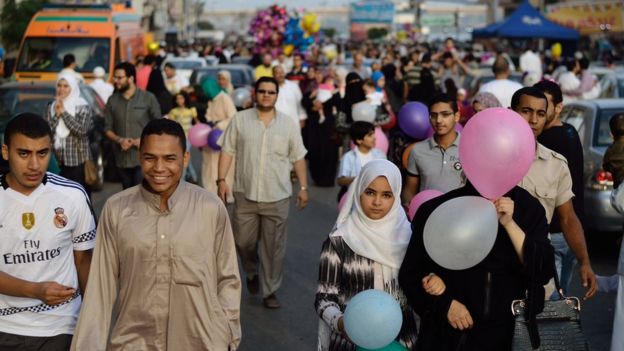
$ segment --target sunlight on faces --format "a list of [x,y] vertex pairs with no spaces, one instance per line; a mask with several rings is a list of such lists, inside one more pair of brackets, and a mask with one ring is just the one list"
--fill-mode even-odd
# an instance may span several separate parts
[[431,110],[429,116],[431,125],[434,130],[436,135],[441,136],[447,135],[453,131],[455,127],[455,124],[459,122],[460,116],[459,112],[455,113],[452,108],[450,104],[443,102],[439,102],[431,106]]
[[379,176],[372,181],[360,196],[360,204],[365,215],[371,219],[376,220],[383,218],[388,214],[394,204],[395,198],[391,187],[385,176]]
[[61,99],[68,97],[71,91],[71,87],[68,82],[64,79],[60,79],[57,83],[56,88],[56,96]]
[[169,196],[174,192],[190,159],[190,153],[185,151],[180,144],[179,138],[175,136],[166,134],[158,135],[147,135],[141,143],[140,154],[140,162],[144,177],[153,192],[163,196]]
[[529,124],[535,137],[538,137],[542,132],[546,123],[547,107],[547,101],[541,98],[535,97],[528,95],[522,95],[519,100],[518,106],[516,108],[515,112],[519,113]]
[[9,162],[10,173],[7,177],[13,190],[28,195],[40,185],[47,170],[51,155],[51,140],[49,136],[34,139],[20,133],[16,133],[10,137],[10,147],[6,144],[2,145],[2,157]]

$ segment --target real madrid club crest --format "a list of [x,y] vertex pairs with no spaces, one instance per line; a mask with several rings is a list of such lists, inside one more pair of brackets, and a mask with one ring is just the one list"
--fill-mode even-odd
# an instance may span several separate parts
[[61,229],[65,227],[66,226],[68,222],[68,218],[64,213],[64,209],[60,207],[58,207],[54,209],[55,214],[54,219],[54,224],[57,228]]
[[27,213],[22,213],[22,224],[25,229],[30,230],[35,224],[35,217],[34,213],[30,212],[25,212]]

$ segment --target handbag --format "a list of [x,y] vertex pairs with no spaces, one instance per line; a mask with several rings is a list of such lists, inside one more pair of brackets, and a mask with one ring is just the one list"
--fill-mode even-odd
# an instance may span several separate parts
[[93,188],[97,188],[101,183],[98,170],[96,164],[91,160],[86,160],[84,164],[85,183],[88,185]]
[[564,297],[555,269],[554,282],[559,295],[559,300],[545,300],[543,311],[536,316],[535,321],[537,328],[532,328],[527,318],[528,299],[514,300],[511,304],[512,312],[515,318],[515,322],[512,346],[512,351],[521,351],[538,350],[543,351],[550,350],[585,351],[589,350],[587,342],[582,332],[580,318],[581,303],[577,297]]

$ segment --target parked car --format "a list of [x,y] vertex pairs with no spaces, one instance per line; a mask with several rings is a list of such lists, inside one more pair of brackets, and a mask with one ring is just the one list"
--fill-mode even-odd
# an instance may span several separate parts
[[199,85],[204,78],[211,77],[217,80],[217,73],[222,70],[226,70],[230,72],[232,79],[232,84],[235,89],[241,87],[252,87],[254,83],[254,72],[252,67],[245,64],[221,64],[217,65],[194,69],[192,75],[191,73],[190,82],[191,86]]
[[613,188],[613,180],[611,174],[602,170],[602,160],[607,148],[613,141],[609,126],[609,120],[614,114],[624,111],[624,99],[597,99],[595,100],[584,100],[574,101],[566,104],[561,114],[562,120],[574,126],[578,132],[583,148],[585,192],[585,225],[586,229],[604,232],[617,232],[622,230],[623,218],[612,207],[610,203],[610,195]]
[[[30,112],[43,116],[45,108],[49,102],[55,99],[56,88],[54,82],[11,82],[0,85],[0,141],[3,141],[4,130],[11,117],[21,113]],[[92,155],[98,166],[102,177],[104,168],[108,164],[114,165],[114,161],[112,158],[112,152],[101,152],[106,145],[107,140],[104,136],[104,128],[105,104],[102,100],[92,88],[84,84],[80,84],[81,95],[93,109],[94,113],[94,126],[89,134],[90,147]],[[5,172],[8,167],[6,163],[1,167],[0,172]],[[107,155],[104,159],[102,155]]]
[[165,64],[170,63],[176,68],[176,72],[188,80],[189,80],[191,76],[194,69],[200,68],[209,66],[205,58],[198,57],[167,57],[164,61],[161,66],[164,73],[164,68]]

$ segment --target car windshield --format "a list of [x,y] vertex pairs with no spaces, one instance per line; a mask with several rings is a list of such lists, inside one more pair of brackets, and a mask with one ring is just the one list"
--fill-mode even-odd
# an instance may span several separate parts
[[597,146],[608,146],[613,143],[613,139],[610,131],[609,122],[610,119],[613,115],[622,111],[621,109],[605,109],[600,111],[598,123],[597,134],[596,142]]
[[54,99],[55,89],[51,86],[48,87],[41,87],[24,89],[14,88],[4,88],[0,89],[0,131],[4,131],[6,124],[11,117],[21,113],[28,112],[35,113],[42,116],[48,103]]
[[190,70],[201,67],[202,63],[199,61],[186,60],[180,61],[168,61],[177,69]]
[[[230,72],[231,76],[232,85],[235,87],[239,87],[252,84],[249,82],[245,73],[243,70],[229,69],[225,69]],[[210,78],[217,79],[217,75],[223,68],[216,67],[214,68],[206,69],[197,72],[197,77],[196,81],[200,82],[205,79]]]
[[75,56],[77,66],[75,71],[82,72],[92,72],[95,67],[102,66],[107,72],[109,67],[110,47],[110,40],[105,38],[73,38],[51,37],[26,38],[17,66],[17,71],[28,72],[59,72],[63,67],[63,59],[65,55],[70,53]]

